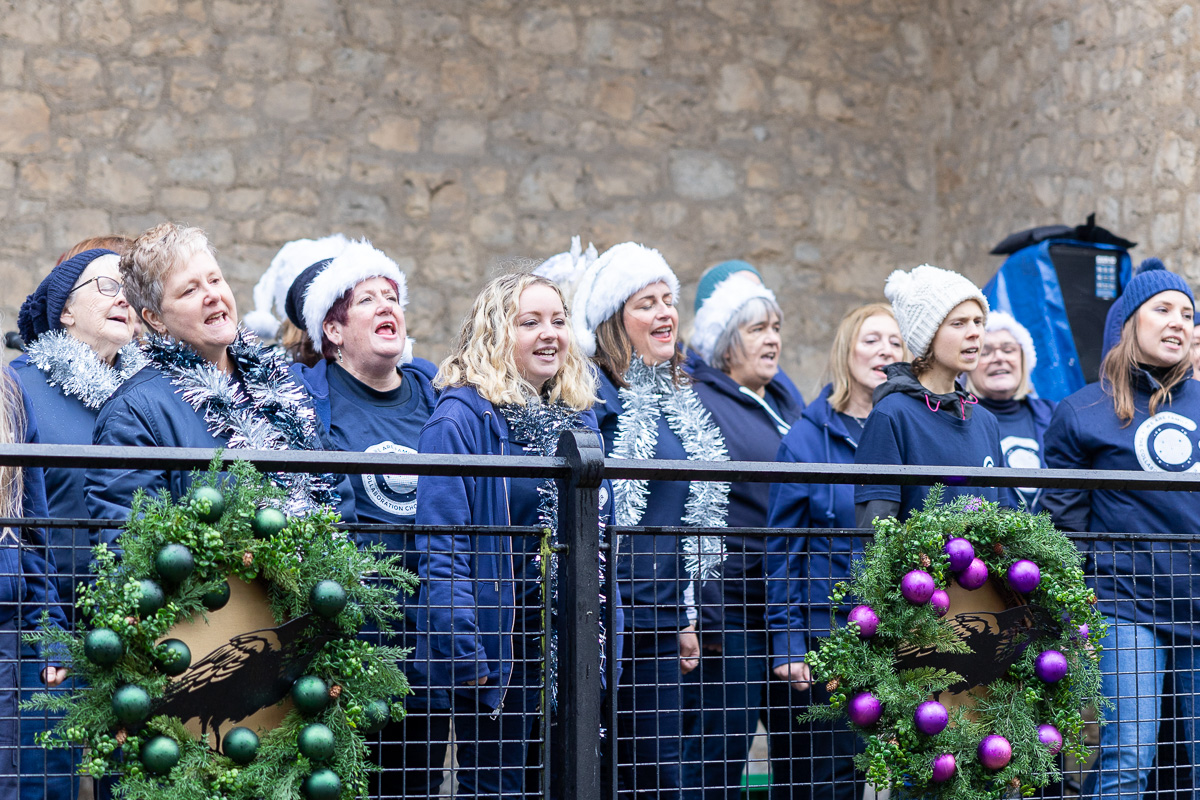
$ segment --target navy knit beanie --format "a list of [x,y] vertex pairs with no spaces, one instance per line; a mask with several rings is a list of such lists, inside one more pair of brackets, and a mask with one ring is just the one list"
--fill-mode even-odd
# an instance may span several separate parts
[[1184,279],[1172,272],[1168,271],[1160,259],[1151,257],[1142,261],[1138,268],[1137,273],[1127,286],[1121,296],[1122,306],[1122,326],[1141,305],[1158,293],[1174,290],[1186,294],[1194,309],[1195,299],[1192,290]]
[[18,319],[18,330],[25,343],[30,344],[42,334],[62,327],[60,318],[68,296],[79,277],[94,260],[105,255],[118,255],[109,249],[97,248],[81,252],[53,268],[33,292],[26,299],[19,310]]
[[749,272],[759,277],[761,282],[761,274],[750,264],[741,260],[729,260],[716,265],[706,270],[698,282],[697,291],[694,307],[694,312],[698,313],[703,304],[713,293],[717,285],[730,276],[738,272]]
[[302,331],[307,330],[303,317],[303,302],[305,292],[314,279],[325,270],[334,259],[328,258],[317,262],[306,268],[296,276],[287,293],[285,301],[285,312],[288,319],[291,323]]

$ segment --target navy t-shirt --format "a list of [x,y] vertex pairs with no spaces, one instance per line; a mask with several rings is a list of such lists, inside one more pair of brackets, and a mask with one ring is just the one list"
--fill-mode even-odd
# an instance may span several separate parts
[[[902,393],[893,393],[881,398],[869,416],[856,452],[855,464],[934,466],[997,467],[1003,465],[998,424],[991,412],[976,406],[967,420],[942,411],[933,412],[921,401]],[[855,504],[881,500],[900,503],[899,519],[906,519],[911,512],[922,508],[931,486],[862,485],[855,488]],[[960,495],[976,496],[1011,507],[1016,505],[1012,490],[989,487],[946,486],[943,497],[946,502]]]
[[[1037,469],[1045,467],[1032,411],[1028,404],[1017,400],[993,401],[980,397],[980,404],[995,416],[999,427],[1001,439],[1001,449],[1006,467],[1018,469]],[[1021,488],[1016,491],[1027,507],[1032,508],[1039,492],[1036,488]]]

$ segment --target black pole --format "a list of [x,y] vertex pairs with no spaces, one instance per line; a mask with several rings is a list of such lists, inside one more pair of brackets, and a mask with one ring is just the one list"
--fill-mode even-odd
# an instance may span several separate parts
[[601,756],[600,746],[602,679],[600,668],[599,489],[603,477],[604,455],[598,435],[590,431],[578,430],[562,433],[555,456],[565,459],[570,469],[570,478],[557,481],[559,496],[559,540],[563,547],[559,560],[557,632],[558,692],[557,724],[550,745],[550,783],[554,797],[582,800],[600,800]]

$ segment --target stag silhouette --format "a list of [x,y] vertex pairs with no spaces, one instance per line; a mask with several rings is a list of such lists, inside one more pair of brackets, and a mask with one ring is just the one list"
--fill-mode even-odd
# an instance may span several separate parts
[[223,725],[242,720],[284,698],[297,678],[301,677],[316,654],[332,637],[325,629],[312,636],[303,636],[311,627],[313,619],[306,615],[289,621],[278,627],[251,631],[235,636],[194,664],[169,686],[156,712],[177,717],[184,722],[194,719],[199,720],[203,738],[212,733],[220,749]]

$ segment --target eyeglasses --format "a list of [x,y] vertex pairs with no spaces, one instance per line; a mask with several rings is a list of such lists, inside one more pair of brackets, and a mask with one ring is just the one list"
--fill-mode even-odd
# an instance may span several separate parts
[[75,287],[68,293],[68,297],[75,292],[81,289],[91,283],[95,282],[97,291],[104,296],[115,297],[123,291],[123,284],[115,279],[105,276],[99,276],[82,283]]
[[998,351],[1008,356],[1016,355],[1021,349],[1019,344],[1009,342],[997,347],[986,345],[981,349],[981,357],[986,358],[990,357]]

